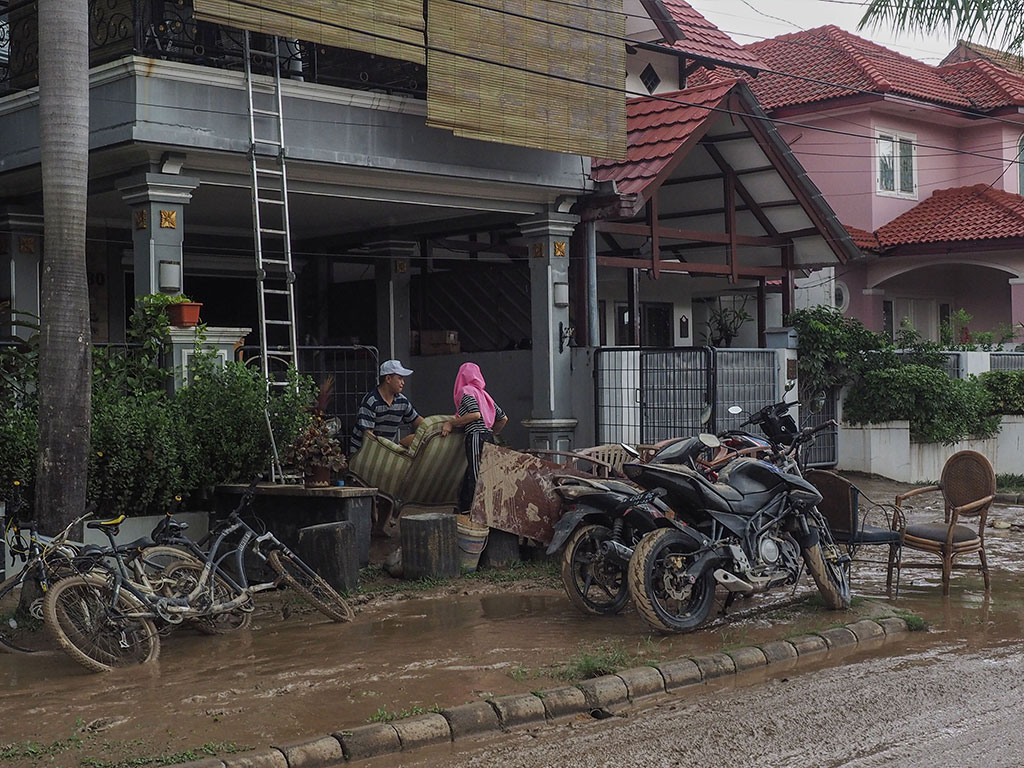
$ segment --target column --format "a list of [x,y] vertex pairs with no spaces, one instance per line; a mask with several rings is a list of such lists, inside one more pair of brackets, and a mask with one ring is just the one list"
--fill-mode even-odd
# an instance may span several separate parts
[[118,181],[117,188],[122,192],[122,199],[130,206],[134,257],[134,281],[136,297],[156,293],[177,294],[183,292],[182,269],[183,216],[184,208],[191,200],[191,193],[200,183],[199,178],[163,173],[144,173]]
[[374,269],[376,290],[377,344],[380,361],[396,358],[406,363],[410,355],[411,339],[410,306],[410,263],[417,247],[416,242],[402,241],[383,241],[367,245],[367,250],[374,259]]
[[1014,278],[1009,280],[1011,300],[1011,323],[1018,334],[1014,339],[1019,343],[1024,340],[1024,278]]
[[860,318],[866,328],[876,332],[884,331],[884,311],[883,304],[885,293],[884,289],[872,288],[862,289],[862,297]]
[[531,282],[533,401],[531,418],[523,422],[530,435],[530,445],[534,448],[568,450],[573,446],[576,420],[573,416],[569,338],[572,332],[569,326],[568,297],[569,238],[579,220],[579,216],[563,213],[549,212],[519,225],[528,245]]
[[[38,317],[40,310],[40,267],[43,251],[43,216],[12,207],[0,210],[0,300],[10,300],[12,309]],[[30,330],[13,326],[2,330],[26,338],[30,335]],[[35,323],[36,318],[23,318]]]

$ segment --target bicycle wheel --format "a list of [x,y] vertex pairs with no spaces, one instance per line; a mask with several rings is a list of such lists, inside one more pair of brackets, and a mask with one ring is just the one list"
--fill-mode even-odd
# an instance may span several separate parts
[[[230,612],[211,613],[189,620],[201,633],[212,635],[223,634],[248,627],[251,623],[252,600],[250,599]],[[204,567],[196,563],[177,562],[169,566],[163,573],[164,584],[170,596],[187,596],[196,588]],[[213,585],[212,594],[213,605],[226,603],[236,598],[239,593],[225,580],[217,574],[212,574]],[[199,610],[210,608],[210,590],[208,586],[193,603]]]
[[23,615],[21,604],[21,588],[27,576],[27,570],[21,570],[0,584],[0,650],[18,653],[32,653],[35,649],[28,647],[22,636],[26,630],[25,624],[29,621],[29,617]]
[[122,612],[138,612],[145,609],[136,599],[122,591],[115,603],[112,589],[103,577],[87,574],[62,580],[48,590],[43,603],[44,623],[58,643],[72,659],[93,672],[104,672],[154,661],[159,656],[159,641],[155,626],[149,618],[126,618]]
[[269,553],[268,560],[271,566],[280,576],[284,582],[291,586],[322,613],[335,621],[343,622],[352,620],[354,614],[346,602],[326,581],[307,566],[295,555],[279,550]]

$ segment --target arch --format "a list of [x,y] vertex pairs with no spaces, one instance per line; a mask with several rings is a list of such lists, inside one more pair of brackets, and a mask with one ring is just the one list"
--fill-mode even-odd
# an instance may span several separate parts
[[879,287],[883,283],[907,273],[917,270],[935,266],[948,265],[962,266],[966,264],[973,266],[982,267],[1005,273],[1012,278],[1020,278],[1024,276],[1020,270],[1016,270],[1004,264],[1000,264],[984,261],[971,260],[966,263],[962,258],[946,257],[938,257],[925,262],[906,264],[895,264],[886,269],[871,275],[867,283],[867,288],[871,289]]

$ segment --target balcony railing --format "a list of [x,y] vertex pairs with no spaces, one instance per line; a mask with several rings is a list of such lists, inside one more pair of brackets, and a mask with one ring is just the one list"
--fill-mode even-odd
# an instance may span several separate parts
[[[90,67],[110,62],[130,54],[233,70],[242,70],[242,31],[197,21],[191,0],[89,0]],[[405,94],[425,99],[426,71],[423,65],[290,39],[282,47],[281,72],[284,77],[356,89]],[[37,86],[38,63],[37,0],[0,0],[0,95]],[[268,37],[253,34],[251,47],[258,52],[271,50]],[[255,72],[269,73],[273,59],[268,57],[254,59]]]

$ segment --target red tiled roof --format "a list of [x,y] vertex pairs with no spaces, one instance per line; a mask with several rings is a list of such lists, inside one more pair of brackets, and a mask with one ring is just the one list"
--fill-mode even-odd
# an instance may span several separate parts
[[970,41],[959,40],[957,46],[940,62],[940,66],[965,61],[982,58],[1003,69],[1020,74],[1024,74],[1024,57],[1018,54],[1014,54],[978,44]]
[[875,231],[880,246],[886,248],[916,243],[929,243],[1018,238],[1024,238],[1024,197],[981,185],[935,191],[933,195],[905,213]]
[[977,108],[985,110],[1008,106],[1024,106],[1024,76],[1006,70],[984,59],[979,59],[942,66],[937,70],[945,80],[962,92]]
[[866,250],[878,250],[879,244],[877,237],[874,233],[848,225],[843,225],[851,237],[855,245],[859,248]]
[[662,0],[662,2],[685,37],[677,42],[671,47],[681,51],[728,64],[732,63],[740,67],[762,67],[756,54],[739,45],[710,22],[683,0]]
[[594,160],[592,166],[592,176],[595,181],[616,181],[619,194],[640,194],[672,160],[678,150],[723,101],[738,81],[734,79],[652,97],[631,99],[627,101],[627,159],[622,161]]

